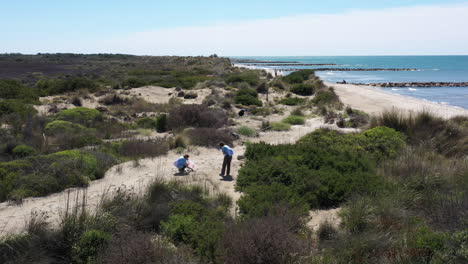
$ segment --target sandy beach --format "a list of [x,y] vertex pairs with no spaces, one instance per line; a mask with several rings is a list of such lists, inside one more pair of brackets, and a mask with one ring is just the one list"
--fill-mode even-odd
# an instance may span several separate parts
[[463,108],[435,103],[420,99],[409,97],[387,92],[381,89],[369,86],[364,86],[348,84],[342,84],[326,83],[327,85],[335,88],[335,91],[345,105],[349,105],[350,107],[364,111],[372,115],[378,115],[387,110],[395,109],[405,113],[415,113],[423,111],[428,111],[437,116],[445,118],[450,118],[456,116],[468,116],[468,110]]

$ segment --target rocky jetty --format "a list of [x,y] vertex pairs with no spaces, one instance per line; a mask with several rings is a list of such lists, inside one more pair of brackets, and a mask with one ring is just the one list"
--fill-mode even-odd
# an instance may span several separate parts
[[[409,68],[307,68],[316,71],[416,71],[419,69]],[[275,70],[284,71],[293,71],[304,70],[300,68],[281,68]]]
[[[349,83],[351,84],[358,85],[362,85],[378,87],[386,87],[390,88],[395,87],[410,87],[408,88],[415,87],[468,87],[468,82],[388,82],[384,83]],[[337,83],[341,83],[343,82],[339,82]]]
[[336,66],[337,64],[330,63],[314,64],[306,63],[308,64],[304,64],[285,62],[278,63],[276,62],[264,62],[260,63],[259,62],[255,63],[243,63],[246,64],[248,66]]

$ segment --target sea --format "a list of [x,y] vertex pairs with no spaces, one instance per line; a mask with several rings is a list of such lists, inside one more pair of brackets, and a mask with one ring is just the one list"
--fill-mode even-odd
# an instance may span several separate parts
[[[343,81],[344,80],[348,83],[373,83],[396,82],[468,82],[468,56],[280,56],[267,57],[265,56],[250,56],[248,57],[234,57],[232,58],[258,60],[262,61],[285,62],[295,62],[305,64],[337,64],[333,66],[294,66],[293,64],[286,66],[255,66],[259,68],[324,68],[396,68],[417,69],[412,71],[317,71],[316,74],[326,81],[334,83]],[[377,88],[393,93],[417,98],[442,104],[465,108],[468,109],[468,87],[440,87],[408,88]]]

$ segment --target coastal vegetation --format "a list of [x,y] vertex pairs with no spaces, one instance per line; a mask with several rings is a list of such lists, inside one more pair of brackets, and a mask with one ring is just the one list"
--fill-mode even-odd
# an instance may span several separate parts
[[[14,65],[21,58],[24,67],[42,65],[44,71],[31,75],[16,66],[0,74],[0,95],[0,202],[19,204],[29,197],[41,197],[74,187],[78,190],[73,198],[68,190],[67,207],[54,226],[40,209],[32,213],[23,231],[0,237],[0,263],[325,263],[464,263],[468,258],[467,218],[468,214],[468,118],[441,119],[427,112],[411,114],[391,111],[375,117],[342,104],[333,88],[325,86],[312,70],[302,70],[283,77],[274,78],[266,72],[233,67],[228,59],[216,57],[144,57],[121,55],[42,54],[34,56],[20,55],[0,56],[0,63]],[[123,186],[103,197],[97,204],[87,204],[86,188],[93,180],[102,179],[111,167],[116,171],[122,170],[121,163],[128,161],[138,170],[140,159],[178,155],[199,149],[218,148],[219,142],[245,149],[245,153],[236,156],[242,164],[233,183],[226,179],[222,187],[231,186],[243,195],[232,196],[219,188],[207,189],[207,179],[196,181],[173,179],[154,177],[153,182],[141,190],[132,186]],[[305,128],[315,121],[328,126],[298,135],[299,141],[286,144],[272,144],[260,141],[268,137],[292,137],[298,128]],[[312,210],[323,212],[337,211],[339,221],[323,221],[314,229],[308,224]]]

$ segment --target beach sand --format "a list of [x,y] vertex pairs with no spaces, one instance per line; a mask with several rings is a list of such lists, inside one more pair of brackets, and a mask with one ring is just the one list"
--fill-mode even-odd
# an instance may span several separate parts
[[387,92],[381,89],[369,86],[364,86],[348,84],[341,84],[325,83],[329,86],[334,87],[336,92],[340,99],[344,104],[356,109],[363,111],[371,115],[378,115],[387,110],[397,109],[403,113],[415,113],[423,111],[427,111],[437,116],[444,118],[450,118],[456,116],[468,116],[468,110],[458,107],[440,104],[420,99],[400,95]]

